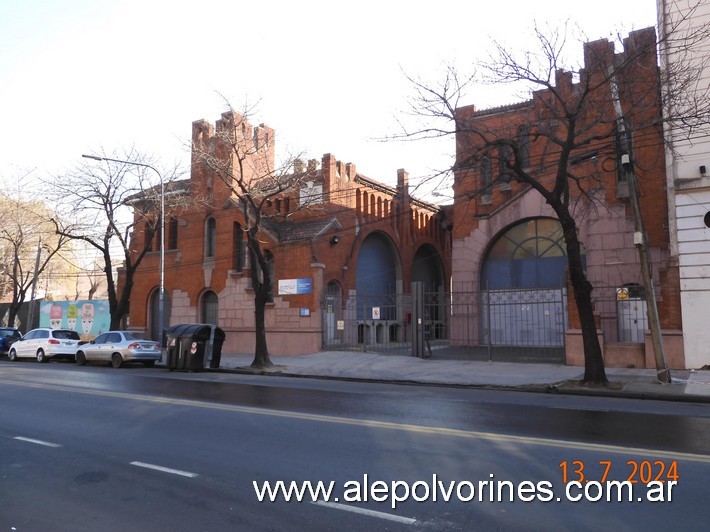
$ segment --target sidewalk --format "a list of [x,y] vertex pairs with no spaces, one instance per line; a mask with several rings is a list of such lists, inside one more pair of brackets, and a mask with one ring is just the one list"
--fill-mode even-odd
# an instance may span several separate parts
[[264,370],[255,370],[249,367],[254,355],[222,354],[220,369],[206,369],[210,371],[352,380],[393,383],[459,386],[527,391],[699,402],[710,402],[710,371],[671,370],[672,384],[662,384],[657,381],[655,369],[621,368],[607,368],[608,387],[586,387],[579,383],[583,376],[584,368],[553,364],[421,359],[409,356],[385,355],[372,353],[331,351],[299,356],[271,356],[274,367]]

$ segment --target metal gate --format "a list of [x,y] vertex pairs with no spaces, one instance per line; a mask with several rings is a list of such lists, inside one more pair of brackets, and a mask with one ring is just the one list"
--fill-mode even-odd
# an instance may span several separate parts
[[410,346],[411,336],[412,297],[408,294],[382,295],[357,295],[353,289],[347,296],[331,295],[326,297],[322,306],[323,314],[323,349],[387,352],[406,354]]
[[386,296],[357,295],[353,290],[347,297],[328,296],[323,304],[323,348],[327,350],[347,350],[460,359],[562,362],[564,358],[564,341],[567,324],[567,297],[565,289],[549,289],[436,292],[416,291],[413,286],[412,293]]

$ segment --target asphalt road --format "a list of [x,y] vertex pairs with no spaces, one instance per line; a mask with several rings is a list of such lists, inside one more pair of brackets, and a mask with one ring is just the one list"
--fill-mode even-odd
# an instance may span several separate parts
[[[600,529],[659,530],[673,526],[688,530],[707,530],[705,480],[710,472],[710,409],[705,405],[425,387],[218,374],[172,373],[162,369],[79,367],[69,364],[10,363],[0,359],[0,531],[97,530],[596,530]],[[334,482],[329,504],[290,501],[259,502],[256,491],[278,481]],[[597,495],[598,480],[636,480],[631,502],[569,501],[566,496]],[[672,501],[649,502],[642,481],[657,479],[665,481],[659,492]],[[581,480],[578,489],[566,493],[564,480]]]

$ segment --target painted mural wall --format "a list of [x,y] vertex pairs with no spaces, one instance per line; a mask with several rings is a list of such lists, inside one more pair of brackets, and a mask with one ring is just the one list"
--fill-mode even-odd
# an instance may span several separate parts
[[55,329],[70,329],[78,332],[83,340],[89,341],[109,329],[110,323],[109,303],[105,300],[79,300],[71,301],[43,302],[40,307],[40,317],[39,326]]

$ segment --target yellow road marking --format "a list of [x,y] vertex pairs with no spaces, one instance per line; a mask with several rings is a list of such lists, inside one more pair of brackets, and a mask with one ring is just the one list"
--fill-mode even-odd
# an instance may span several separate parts
[[100,390],[79,388],[63,385],[34,383],[0,379],[1,384],[30,388],[71,392],[82,394],[149,402],[153,403],[191,407],[301,420],[391,430],[396,430],[422,434],[484,440],[496,442],[511,443],[588,451],[680,460],[702,463],[710,463],[710,456],[683,452],[638,448],[536,437],[499,434],[495,433],[400,423],[285,411],[239,405],[231,405],[175,398],[170,398]]

